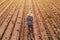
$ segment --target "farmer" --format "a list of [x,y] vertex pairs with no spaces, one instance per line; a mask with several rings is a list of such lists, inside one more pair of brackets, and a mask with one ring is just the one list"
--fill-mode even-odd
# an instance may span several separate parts
[[27,24],[29,32],[31,29],[33,32],[33,16],[29,15],[28,15],[26,19]]

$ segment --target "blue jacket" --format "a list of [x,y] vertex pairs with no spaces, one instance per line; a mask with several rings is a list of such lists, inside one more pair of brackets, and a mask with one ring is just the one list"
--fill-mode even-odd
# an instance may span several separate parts
[[30,16],[26,18],[27,23],[28,27],[29,25],[33,25],[33,18],[34,17]]

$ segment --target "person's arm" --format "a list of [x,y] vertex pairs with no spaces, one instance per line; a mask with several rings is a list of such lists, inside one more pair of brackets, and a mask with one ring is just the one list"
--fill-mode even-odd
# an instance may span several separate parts
[[26,23],[28,20],[28,18],[26,18]]
[[33,21],[33,17],[31,17],[31,21]]

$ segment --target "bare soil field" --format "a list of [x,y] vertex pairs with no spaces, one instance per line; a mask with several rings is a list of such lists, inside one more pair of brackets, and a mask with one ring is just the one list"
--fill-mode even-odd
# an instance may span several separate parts
[[[0,40],[60,40],[60,0],[0,0]],[[33,15],[33,29],[34,31],[33,32],[34,36],[31,35],[31,37],[26,36],[28,35],[28,28],[26,24],[26,18],[28,13],[29,15],[29,13]]]

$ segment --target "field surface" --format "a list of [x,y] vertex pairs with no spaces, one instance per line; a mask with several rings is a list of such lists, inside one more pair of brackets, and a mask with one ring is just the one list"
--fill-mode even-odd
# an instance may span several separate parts
[[[0,0],[0,40],[60,40],[60,0]],[[28,28],[26,24],[26,17],[29,15],[27,14],[31,14],[33,17],[33,34],[34,36],[31,35],[31,37],[29,36],[28,38]]]

